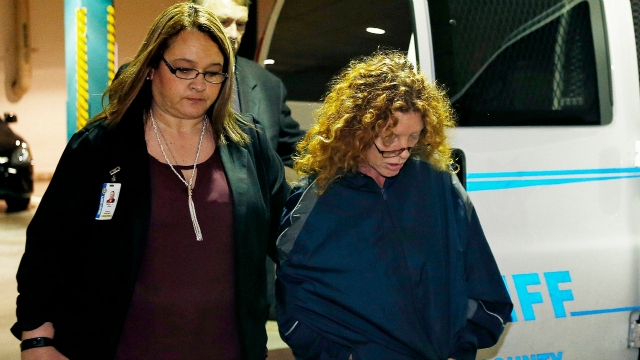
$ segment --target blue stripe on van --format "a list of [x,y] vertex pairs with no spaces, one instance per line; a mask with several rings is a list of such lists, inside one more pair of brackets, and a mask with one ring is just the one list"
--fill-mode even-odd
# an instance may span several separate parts
[[497,172],[471,173],[467,174],[467,179],[493,178],[516,177],[529,177],[552,176],[583,175],[595,175],[619,173],[633,173],[640,174],[640,168],[633,167],[631,168],[613,168],[591,169],[558,170],[528,171],[506,172]]
[[[636,178],[640,177],[640,168],[607,168],[605,169],[587,169],[565,170],[530,171],[512,172],[472,173],[467,175],[467,192],[499,190],[536,186],[548,186],[582,182],[603,181]],[[475,180],[478,179],[487,179],[489,178],[497,178],[501,180]],[[595,176],[578,176],[580,175],[597,175]],[[598,175],[610,175],[608,176],[596,176]],[[512,179],[506,180],[507,177]]]
[[640,310],[640,306],[633,306],[629,307],[624,307],[618,308],[604,309],[592,310],[584,311],[580,311],[570,312],[571,316],[584,316],[601,314],[619,312],[624,312],[636,310]]

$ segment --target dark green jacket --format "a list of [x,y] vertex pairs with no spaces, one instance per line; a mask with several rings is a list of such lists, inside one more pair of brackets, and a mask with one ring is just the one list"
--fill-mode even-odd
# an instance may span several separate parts
[[[22,331],[36,328],[48,321],[54,323],[56,348],[71,359],[112,359],[121,335],[147,240],[151,204],[149,158],[144,137],[144,127],[140,115],[122,119],[118,126],[110,130],[101,122],[92,123],[73,136],[63,154],[48,188],[28,229],[26,247],[18,272],[17,323],[10,329],[18,338]],[[231,142],[219,148],[233,199],[234,218],[236,314],[243,359],[263,359],[267,340],[265,328],[268,306],[265,294],[265,253],[274,249],[280,213],[289,191],[279,157],[269,146],[264,134],[246,126],[245,131],[251,138],[251,143],[243,147]],[[109,182],[122,183],[116,211],[112,220],[95,220],[103,184]],[[113,182],[110,170],[120,167]]]

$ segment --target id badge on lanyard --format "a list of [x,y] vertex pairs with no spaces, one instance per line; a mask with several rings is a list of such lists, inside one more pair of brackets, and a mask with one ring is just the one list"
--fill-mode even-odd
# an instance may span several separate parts
[[111,183],[104,183],[102,189],[99,207],[95,219],[98,220],[111,220],[115,211],[118,201],[120,193],[121,185],[120,183],[116,183],[116,173],[120,171],[119,165],[108,173],[112,176]]
[[118,202],[121,185],[120,183],[104,183],[103,185],[101,197],[98,211],[95,218],[97,220],[108,220],[112,219],[114,213]]

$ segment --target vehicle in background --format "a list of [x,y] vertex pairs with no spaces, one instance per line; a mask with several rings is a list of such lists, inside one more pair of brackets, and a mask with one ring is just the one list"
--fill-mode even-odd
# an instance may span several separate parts
[[640,341],[640,235],[640,100],[637,53],[637,35],[640,31],[640,0],[631,0],[318,0],[311,2],[296,0],[277,0],[257,59],[285,82],[294,118],[306,129],[312,122],[312,113],[327,90],[327,82],[352,59],[384,48],[405,51],[427,77],[445,86],[457,115],[458,126],[452,133],[452,143],[459,151],[466,187],[475,206],[515,306],[512,319],[498,345],[478,353],[478,359],[637,359]]
[[31,152],[26,141],[11,130],[9,123],[13,123],[17,121],[16,115],[9,113],[5,113],[3,118],[0,118],[0,199],[4,199],[7,205],[7,212],[15,212],[27,209],[29,204],[33,189],[33,168]]

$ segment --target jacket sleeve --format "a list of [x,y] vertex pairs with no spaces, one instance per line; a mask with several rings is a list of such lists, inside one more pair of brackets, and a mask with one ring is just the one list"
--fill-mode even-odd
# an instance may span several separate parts
[[86,204],[92,202],[86,195],[92,167],[92,147],[90,137],[84,129],[73,136],[62,155],[49,185],[27,230],[26,247],[17,272],[18,291],[17,306],[17,321],[11,330],[15,337],[20,338],[22,331],[32,330],[47,322],[55,323],[67,289],[69,280],[68,274],[78,259],[74,259],[73,253],[77,247],[74,242],[82,233],[83,216],[87,217]]
[[286,181],[283,164],[280,158],[275,151],[271,147],[259,122],[252,117],[251,122],[255,125],[258,131],[254,132],[253,146],[257,147],[257,151],[259,158],[256,165],[262,168],[265,183],[260,186],[266,186],[269,193],[270,220],[269,229],[269,234],[267,246],[267,254],[277,265],[276,245],[276,241],[279,234],[279,228],[280,218],[286,201],[290,191],[290,187]]
[[291,111],[286,103],[287,91],[284,85],[281,81],[278,81],[279,85],[280,99],[280,104],[279,133],[277,149],[276,150],[282,161],[285,166],[292,167],[293,165],[293,160],[292,156],[296,153],[296,144],[302,139],[305,134],[305,131],[301,130],[298,122],[295,121],[291,116]]
[[291,226],[292,221],[291,217],[294,210],[308,186],[308,178],[303,178],[292,188],[289,196],[286,202],[280,219],[279,232],[281,234],[287,229]]
[[477,349],[490,347],[496,344],[504,329],[507,322],[511,321],[511,313],[513,306],[497,265],[481,226],[475,210],[468,196],[455,176],[453,176],[454,204],[457,208],[456,213],[461,215],[458,219],[460,232],[460,236],[466,240],[465,270],[468,298],[468,308],[466,325],[457,334],[453,353],[451,357],[457,359],[474,359]]

